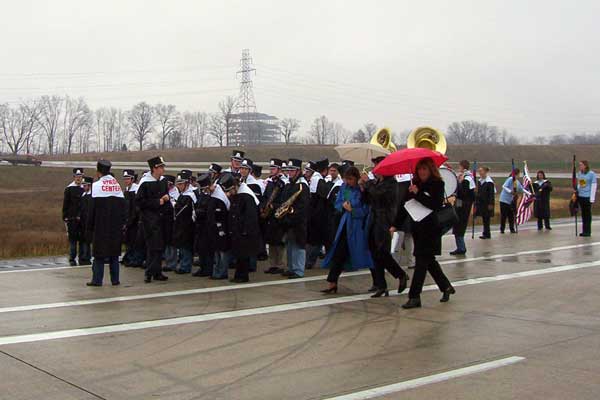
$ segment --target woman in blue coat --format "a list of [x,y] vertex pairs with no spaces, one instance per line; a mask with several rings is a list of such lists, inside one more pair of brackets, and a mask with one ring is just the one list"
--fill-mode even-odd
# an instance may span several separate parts
[[358,184],[360,174],[357,168],[351,167],[344,172],[344,182],[339,191],[335,204],[335,211],[342,214],[333,245],[329,250],[323,262],[322,267],[330,269],[327,279],[329,287],[321,291],[326,294],[337,293],[339,277],[344,269],[352,271],[363,268],[373,268],[373,262],[368,247],[366,228],[366,222],[369,212],[369,208],[362,199],[362,193]]

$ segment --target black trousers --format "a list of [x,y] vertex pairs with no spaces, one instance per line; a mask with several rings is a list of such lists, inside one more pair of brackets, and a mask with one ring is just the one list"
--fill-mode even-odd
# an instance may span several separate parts
[[155,250],[147,249],[146,262],[145,275],[152,277],[160,276],[162,273],[162,260],[163,250]]
[[337,283],[339,278],[343,271],[343,268],[345,264],[350,257],[349,254],[349,250],[347,240],[346,230],[344,227],[341,234],[331,260],[329,272],[327,277],[327,281],[331,283]]
[[538,230],[543,230],[541,229],[545,226],[546,230],[550,228],[550,218],[548,217],[544,217],[546,218],[538,218],[537,221]]
[[592,220],[591,203],[589,197],[578,197],[578,200],[581,211],[582,219],[582,233],[586,235],[591,235],[591,224]]
[[380,289],[387,289],[387,282],[385,278],[385,271],[387,270],[394,278],[398,279],[401,277],[406,275],[406,273],[398,264],[391,254],[391,234],[389,240],[385,240],[382,245],[378,247],[370,237],[369,242],[369,248],[375,265],[373,277],[374,281],[374,286]]
[[489,213],[486,213],[482,215],[482,217],[483,231],[482,236],[487,238],[491,238],[491,231],[490,227],[491,223],[491,217]]
[[451,285],[448,279],[443,272],[440,265],[436,260],[435,255],[419,256],[420,255],[415,256],[416,260],[415,270],[412,279],[409,294],[409,298],[419,298],[422,291],[427,271],[431,275],[438,287],[442,292],[448,289]]
[[506,220],[508,219],[510,229],[511,233],[515,231],[515,217],[514,208],[512,204],[507,204],[500,201],[501,214],[501,218],[500,231],[504,233],[506,225]]
[[248,257],[243,257],[241,258],[237,258],[235,264],[235,270],[234,279],[241,279],[245,280],[249,279],[249,272],[250,258]]

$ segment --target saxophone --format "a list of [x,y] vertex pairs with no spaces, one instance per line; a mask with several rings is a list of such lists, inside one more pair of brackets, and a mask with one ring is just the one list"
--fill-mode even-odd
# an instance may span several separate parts
[[272,193],[264,207],[260,212],[260,216],[262,219],[266,219],[270,216],[273,202],[278,195],[280,191],[280,186],[276,185]]
[[294,210],[293,205],[300,194],[301,194],[302,190],[302,185],[301,183],[300,188],[297,192],[296,192],[277,209],[274,215],[276,219],[280,219],[289,214],[293,214]]

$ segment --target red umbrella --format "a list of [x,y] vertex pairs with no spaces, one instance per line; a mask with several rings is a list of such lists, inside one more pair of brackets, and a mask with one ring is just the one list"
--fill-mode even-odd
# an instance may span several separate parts
[[449,159],[447,157],[439,152],[424,148],[407,148],[392,153],[377,165],[372,172],[379,175],[388,176],[402,174],[414,174],[416,164],[421,160],[425,158],[431,158],[436,166],[440,166]]

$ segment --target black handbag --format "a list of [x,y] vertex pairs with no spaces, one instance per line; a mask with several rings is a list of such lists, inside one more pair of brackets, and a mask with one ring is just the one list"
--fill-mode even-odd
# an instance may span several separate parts
[[439,230],[441,231],[441,235],[444,235],[453,228],[453,226],[459,222],[459,218],[453,205],[447,202],[447,198],[444,192],[445,199],[442,208],[435,213],[436,218]]

